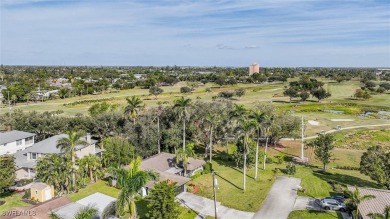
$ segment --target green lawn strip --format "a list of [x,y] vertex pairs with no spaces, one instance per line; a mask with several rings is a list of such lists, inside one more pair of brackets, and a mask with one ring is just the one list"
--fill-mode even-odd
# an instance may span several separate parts
[[89,185],[85,188],[81,189],[76,193],[69,194],[67,197],[74,202],[75,202],[88,196],[97,192],[110,196],[114,198],[117,198],[120,190],[114,187],[109,186],[108,182],[103,180],[101,180],[97,182]]
[[328,211],[323,211],[305,210],[297,210],[299,211],[294,211],[289,214],[288,219],[343,219],[343,218],[340,212]]
[[24,194],[24,192],[21,193],[14,193],[10,194],[6,193],[1,195],[0,197],[0,201],[5,201],[5,204],[1,205],[0,206],[0,212],[6,211],[11,209],[15,207],[31,206],[27,203],[23,201],[22,202],[22,197]]

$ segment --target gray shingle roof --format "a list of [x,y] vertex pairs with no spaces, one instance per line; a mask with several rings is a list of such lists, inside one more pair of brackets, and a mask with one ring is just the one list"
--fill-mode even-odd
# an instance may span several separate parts
[[2,144],[13,142],[22,139],[30,137],[35,136],[35,134],[21,131],[16,130],[12,130],[14,131],[4,132],[0,133],[0,145],[4,145]]
[[[163,152],[161,153],[153,156],[146,159],[142,161],[141,166],[142,169],[145,169],[156,170],[164,172],[170,169],[175,166],[176,160],[176,156],[177,155]],[[204,165],[205,161],[199,159],[195,159],[190,157],[188,160],[188,165],[187,170],[191,171],[196,169]]]
[[[359,207],[359,211],[364,219],[369,219],[368,214],[373,213],[378,213],[383,214],[386,206],[390,204],[390,190],[386,190],[370,188],[358,188],[362,196],[367,195],[372,195],[376,197],[374,198],[365,200],[360,203]],[[348,186],[348,190],[354,191],[356,187]]]
[[[26,153],[31,152],[35,153],[50,154],[60,154],[61,152],[60,148],[57,148],[57,141],[62,138],[67,137],[69,136],[65,134],[59,134],[61,135],[56,135],[36,143],[22,152]],[[75,147],[76,150],[79,150],[87,146],[80,145]],[[92,143],[96,143],[96,141],[92,139]]]
[[35,160],[27,160],[27,155],[25,151],[25,150],[21,151],[18,151],[14,154],[15,158],[15,163],[18,169],[23,167],[28,168],[35,168],[36,162]]

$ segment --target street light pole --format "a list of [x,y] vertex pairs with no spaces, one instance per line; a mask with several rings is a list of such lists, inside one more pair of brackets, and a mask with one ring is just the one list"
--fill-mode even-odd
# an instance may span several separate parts
[[304,159],[304,124],[303,115],[302,118],[302,122],[301,129],[302,127],[301,134],[301,142],[302,140],[301,145],[301,159],[303,163]]
[[217,211],[216,200],[216,196],[215,181],[215,173],[213,169],[212,170],[212,175],[213,185],[214,201],[214,202],[215,218],[217,219]]

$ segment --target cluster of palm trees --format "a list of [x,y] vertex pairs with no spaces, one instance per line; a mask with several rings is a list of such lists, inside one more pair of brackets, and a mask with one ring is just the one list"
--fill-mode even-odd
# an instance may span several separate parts
[[[36,178],[54,186],[58,193],[75,191],[86,183],[86,178],[88,178],[95,181],[103,175],[101,158],[92,154],[76,160],[76,146],[82,146],[87,144],[86,140],[83,139],[84,133],[81,131],[68,131],[64,133],[68,136],[58,139],[57,146],[64,154],[53,154],[49,156],[45,156],[38,159],[36,170],[37,173]],[[79,179],[76,183],[76,178]]]

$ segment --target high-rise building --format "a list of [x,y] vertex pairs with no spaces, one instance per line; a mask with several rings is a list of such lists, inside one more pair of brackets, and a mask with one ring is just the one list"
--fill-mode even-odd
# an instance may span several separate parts
[[249,75],[254,75],[252,74],[258,73],[260,72],[260,68],[259,64],[255,63],[249,66]]

